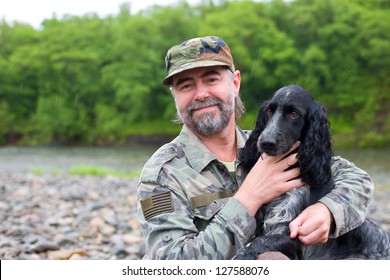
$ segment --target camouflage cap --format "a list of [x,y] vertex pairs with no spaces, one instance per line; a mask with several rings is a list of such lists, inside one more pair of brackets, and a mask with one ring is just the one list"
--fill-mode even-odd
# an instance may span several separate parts
[[208,37],[190,39],[169,49],[165,58],[166,68],[168,75],[163,80],[163,85],[170,85],[172,81],[172,76],[186,70],[202,67],[217,66],[228,66],[234,73],[234,65],[232,56],[228,46],[221,38],[214,36],[206,36]]

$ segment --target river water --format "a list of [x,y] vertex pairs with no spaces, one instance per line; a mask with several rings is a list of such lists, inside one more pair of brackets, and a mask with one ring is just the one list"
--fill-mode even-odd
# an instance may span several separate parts
[[[33,172],[38,170],[44,173],[67,173],[70,168],[80,166],[94,166],[106,169],[124,172],[128,173],[139,172],[146,161],[154,153],[156,147],[131,147],[112,148],[90,147],[0,147],[0,172],[8,171],[13,172]],[[390,149],[371,149],[359,150],[337,149],[335,153],[355,163],[355,164],[369,173],[373,179],[376,187],[380,189],[384,187],[390,188]]]
[[0,149],[0,171],[31,172],[38,170],[49,173],[54,172],[60,172],[64,173],[68,172],[70,168],[78,166],[95,166],[110,170],[125,172],[136,172],[141,170],[143,165],[156,149],[154,148],[111,148],[89,147],[4,147]]

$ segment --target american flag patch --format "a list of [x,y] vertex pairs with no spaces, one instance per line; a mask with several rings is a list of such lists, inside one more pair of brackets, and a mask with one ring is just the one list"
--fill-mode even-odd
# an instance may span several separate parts
[[170,192],[165,192],[163,193],[155,194],[140,201],[144,216],[146,220],[148,220],[158,215],[165,213],[170,213],[174,211],[173,205],[173,201],[172,196]]

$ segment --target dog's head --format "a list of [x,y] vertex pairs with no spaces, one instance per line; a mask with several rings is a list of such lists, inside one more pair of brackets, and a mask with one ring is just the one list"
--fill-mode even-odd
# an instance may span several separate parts
[[307,117],[315,107],[315,102],[311,96],[306,90],[299,86],[291,85],[293,86],[286,86],[275,92],[271,99],[263,103],[260,109],[259,116],[265,120],[263,120],[264,128],[258,138],[257,145],[258,150],[272,156],[286,153],[297,140],[302,140],[303,132],[305,125],[305,121]]
[[[330,164],[332,153],[329,125],[324,108],[302,87],[295,85],[290,85],[282,88],[275,92],[271,98],[263,103],[260,108],[255,127],[240,154],[239,158],[245,170],[250,170],[258,159],[261,153],[265,153],[272,156],[286,153],[298,139],[301,143],[298,149],[298,156],[302,179],[307,183],[316,186],[323,184],[330,180]],[[321,180],[314,174],[324,170],[325,174]]]

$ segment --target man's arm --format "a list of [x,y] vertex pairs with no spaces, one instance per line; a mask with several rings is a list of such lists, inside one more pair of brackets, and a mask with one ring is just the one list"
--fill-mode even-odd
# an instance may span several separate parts
[[319,201],[325,204],[332,213],[335,224],[335,229],[330,237],[335,238],[344,234],[362,224],[366,217],[368,207],[374,193],[374,186],[371,177],[363,170],[357,167],[352,163],[340,157],[334,157],[334,162],[332,166],[332,171],[335,183],[335,189]]
[[332,172],[335,184],[335,188],[317,203],[304,210],[295,220],[290,223],[291,238],[298,237],[301,242],[308,245],[322,243],[326,242],[328,238],[336,238],[357,227],[362,224],[365,219],[368,205],[373,196],[374,186],[370,176],[363,170],[357,167],[352,163],[340,157],[333,157]]
[[[173,206],[172,211],[167,212],[155,215],[145,215],[140,202],[137,206],[138,217],[146,240],[146,253],[145,258],[154,259],[229,259],[233,257],[237,249],[243,247],[253,237],[256,226],[255,220],[239,202],[233,198],[227,198],[214,200],[204,213],[195,213],[185,195],[176,189],[173,191],[163,187],[156,187],[157,194],[166,192],[172,200]],[[152,187],[141,183],[138,192],[138,202],[154,194],[145,191]],[[205,223],[205,228],[200,230],[197,228],[196,223]]]

